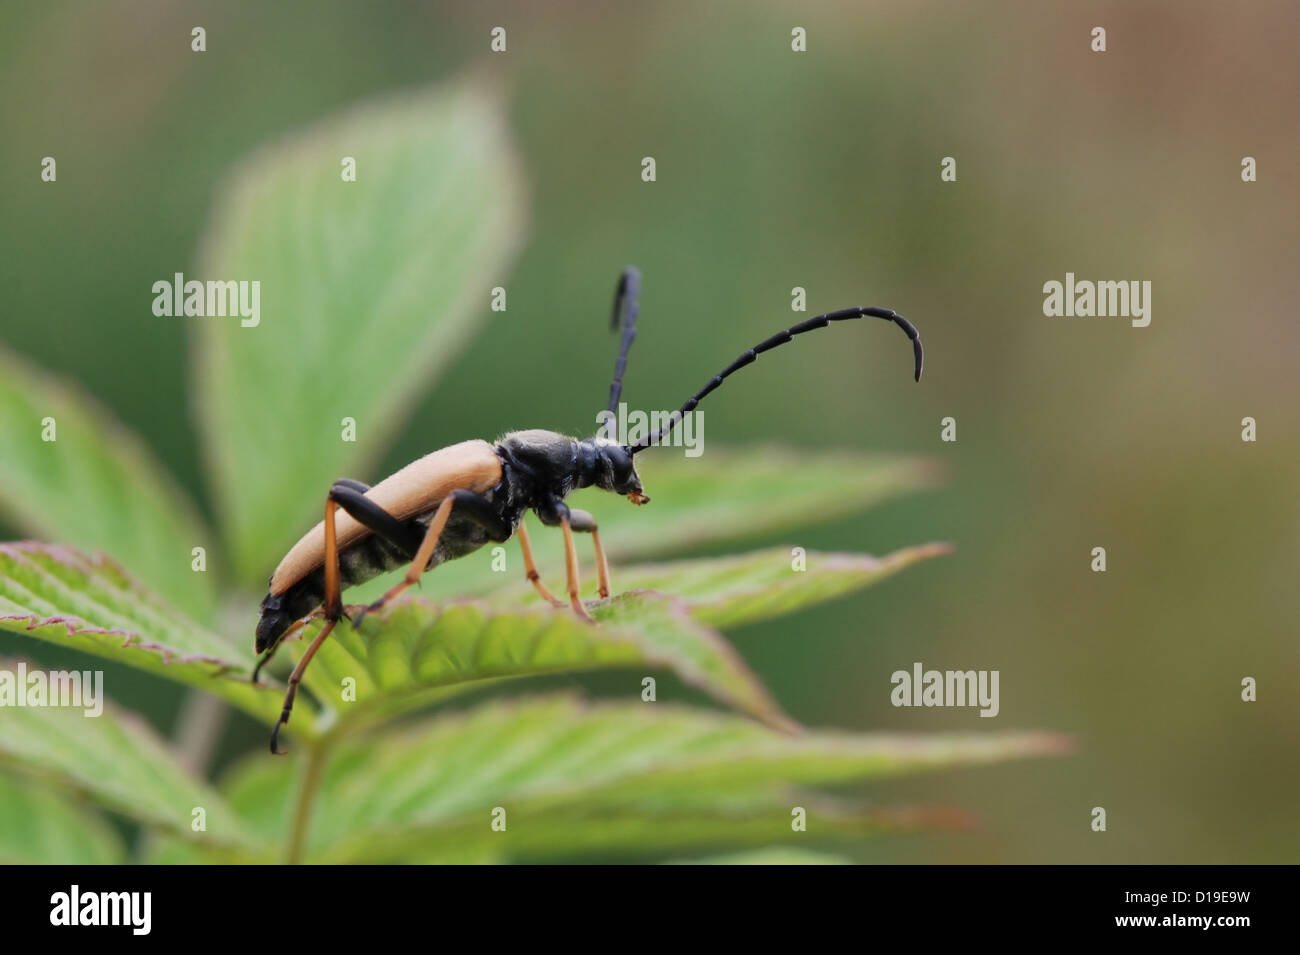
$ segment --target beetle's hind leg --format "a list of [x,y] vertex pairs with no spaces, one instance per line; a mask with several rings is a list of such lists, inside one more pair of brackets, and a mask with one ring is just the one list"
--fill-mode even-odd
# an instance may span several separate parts
[[[349,616],[341,600],[341,586],[336,524],[335,520],[337,509],[341,507],[361,524],[405,554],[414,555],[420,545],[419,535],[366,496],[369,487],[361,482],[340,478],[331,488],[325,506],[324,532],[325,536],[324,569],[325,598],[321,610],[294,622],[267,652],[254,669],[253,682],[285,637],[319,614],[325,618],[325,625],[306,650],[290,676],[281,716],[272,732],[270,748],[273,753],[279,754],[277,742],[279,729],[289,721],[297,689],[305,671],[318,649],[334,628],[340,618]],[[366,612],[363,608],[357,620]]]
[[270,749],[273,755],[285,754],[278,747],[278,734],[281,728],[289,722],[298,687],[308,666],[319,648],[332,631],[343,614],[335,516],[339,505],[335,493],[341,490],[353,490],[336,484],[326,501],[324,521],[324,571],[325,597],[322,609],[326,622],[319,633],[306,650],[290,675],[281,714],[271,734]]
[[275,755],[284,755],[286,751],[278,750],[278,735],[280,728],[288,723],[296,695],[296,691],[306,669],[316,652],[335,627],[339,618],[337,616],[330,620],[327,614],[327,621],[320,632],[307,649],[290,676],[281,715],[272,732],[270,743],[271,752]]
[[404,577],[380,598],[365,608],[354,618],[353,626],[358,627],[366,614],[377,611],[418,581],[428,566],[454,507],[467,518],[487,531],[489,537],[495,541],[508,541],[513,529],[495,510],[490,500],[465,488],[451,491],[439,505]]

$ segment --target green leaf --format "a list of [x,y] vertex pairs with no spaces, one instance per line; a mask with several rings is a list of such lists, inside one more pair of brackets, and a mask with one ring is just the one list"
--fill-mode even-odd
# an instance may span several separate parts
[[[122,567],[103,555],[89,556],[67,547],[28,542],[0,544],[0,628],[132,666],[218,695],[260,719],[273,723],[280,713],[282,691],[249,683],[249,665],[255,658],[238,659],[227,643],[205,630],[130,579]],[[311,732],[313,725],[309,709],[294,721],[296,730]]]
[[[702,456],[688,459],[669,449],[653,449],[638,459],[638,467],[653,502],[640,508],[600,490],[588,488],[569,496],[569,504],[589,510],[599,522],[601,536],[612,561],[619,562],[798,529],[867,509],[883,501],[935,485],[941,476],[938,464],[923,458],[839,451],[815,452],[766,447],[730,450],[712,447]],[[493,572],[490,547],[437,568],[422,579],[423,593],[441,599],[490,593],[503,586],[502,574]],[[542,527],[531,535],[539,569],[545,580],[563,581],[563,548],[559,533]],[[350,591],[347,599],[366,603],[392,583],[392,574]],[[524,577],[514,544],[507,545],[517,581]],[[617,591],[642,584],[616,576],[613,582]],[[589,568],[582,577],[589,591],[594,580]],[[590,543],[579,536],[579,548],[590,548]]]
[[[790,730],[794,726],[725,639],[691,618],[683,601],[662,594],[635,591],[591,607],[598,626],[580,620],[570,609],[545,606],[496,610],[475,603],[457,603],[439,607],[419,598],[407,598],[364,620],[359,633],[343,620],[322,646],[307,671],[306,682],[316,696],[339,710],[342,727],[350,729],[438,699],[482,681],[615,667],[640,669],[629,679],[629,692],[639,693],[645,669],[669,668],[687,683],[775,727]],[[303,637],[288,643],[297,658],[324,624],[318,620],[309,624]],[[342,702],[343,687],[355,688],[355,701]]]
[[826,522],[901,495],[933,486],[939,479],[938,465],[928,459],[843,451],[816,452],[773,447],[730,449],[711,447],[698,458],[688,458],[672,449],[652,449],[637,458],[637,467],[652,502],[641,509],[616,499],[612,507],[610,494],[592,489],[573,495],[569,501],[596,514],[610,553],[621,559],[675,552],[691,547],[750,538],[764,534]]
[[[488,317],[491,288],[502,284],[523,237],[525,197],[519,161],[508,135],[503,104],[495,91],[475,81],[366,102],[263,150],[241,167],[215,205],[219,212],[203,246],[198,274],[205,279],[261,281],[261,316],[257,327],[242,327],[239,319],[206,319],[196,324],[197,410],[203,429],[212,483],[240,579],[261,585],[283,552],[320,516],[327,490],[339,476],[363,477],[413,402],[424,394]],[[357,182],[342,182],[340,160],[347,155],[357,159]],[[356,443],[341,440],[343,418],[355,419]]]
[[[60,543],[115,553],[140,577],[179,606],[205,620],[214,604],[211,574],[193,572],[191,549],[200,545],[212,551],[214,542],[189,503],[146,447],[91,398],[71,386],[36,370],[0,347],[0,512],[25,534]],[[42,440],[48,424],[56,440]]]
[[[310,847],[317,861],[405,860],[486,847],[512,858],[613,850],[643,852],[775,843],[790,836],[791,806],[803,805],[823,831],[858,834],[907,828],[945,818],[925,812],[818,805],[816,795],[787,793],[787,784],[823,785],[1063,752],[1065,739],[1051,734],[1017,732],[916,735],[816,732],[795,736],[779,734],[746,719],[666,704],[632,703],[585,704],[565,696],[483,705],[460,716],[438,719],[401,733],[342,744],[325,773],[311,822]],[[262,835],[284,834],[293,788],[281,763],[264,758],[245,762],[225,788],[235,806],[257,805]],[[494,833],[489,825],[494,807],[506,808],[507,831]]]
[[[621,588],[662,591],[684,600],[694,618],[713,627],[727,628],[790,614],[805,607],[829,601],[872,585],[916,563],[952,552],[949,544],[935,543],[900,550],[881,558],[859,554],[808,552],[801,555],[803,570],[794,570],[791,549],[779,547],[726,557],[688,559],[665,563],[617,567],[611,572]],[[535,591],[526,581],[493,593],[489,601],[495,606],[527,606]]]
[[68,864],[99,865],[120,864],[125,861],[125,850],[120,838],[101,817],[75,804],[55,788],[8,773],[0,773],[0,864]]
[[[248,837],[243,824],[218,793],[188,773],[144,721],[106,704],[98,716],[78,706],[8,706],[0,723],[0,763],[18,768],[84,793],[101,804],[146,825],[220,844],[242,844]],[[206,812],[206,833],[190,833],[194,809],[201,808]],[[16,674],[20,664],[7,660],[0,669]]]

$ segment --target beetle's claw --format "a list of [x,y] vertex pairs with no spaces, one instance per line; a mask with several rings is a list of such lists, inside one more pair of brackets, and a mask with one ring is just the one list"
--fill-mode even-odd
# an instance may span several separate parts
[[278,746],[278,734],[281,727],[286,722],[282,717],[275,726],[270,737],[270,751],[272,755],[280,756],[287,755],[287,750],[280,750]]

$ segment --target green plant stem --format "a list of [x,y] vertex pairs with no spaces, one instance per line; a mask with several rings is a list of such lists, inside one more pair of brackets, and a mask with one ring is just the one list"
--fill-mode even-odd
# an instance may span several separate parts
[[308,760],[295,803],[291,835],[286,854],[286,863],[292,865],[301,864],[304,858],[311,815],[316,795],[319,790],[331,744],[331,737],[327,734],[309,745]]

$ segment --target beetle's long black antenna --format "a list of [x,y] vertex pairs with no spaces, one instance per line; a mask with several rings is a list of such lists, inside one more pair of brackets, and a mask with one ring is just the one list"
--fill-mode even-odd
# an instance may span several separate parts
[[640,271],[633,267],[626,267],[623,272],[617,286],[611,316],[611,329],[618,330],[621,319],[623,334],[611,384],[608,409],[612,415],[616,412],[621,395],[628,354],[636,335],[636,322],[639,310]]
[[730,375],[755,361],[758,355],[791,341],[796,335],[827,326],[832,322],[867,317],[875,317],[894,322],[905,332],[913,344],[915,364],[915,380],[920,381],[923,368],[923,351],[918,331],[911,322],[890,309],[870,307],[857,307],[833,312],[813,317],[774,335],[740,355],[732,364],[711,379],[709,383],[685,403],[679,411],[673,413],[664,427],[626,448],[632,455],[659,442],[670,433],[677,424]]

